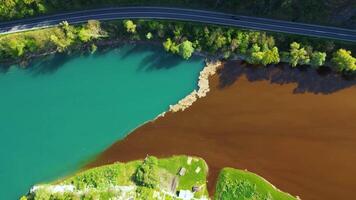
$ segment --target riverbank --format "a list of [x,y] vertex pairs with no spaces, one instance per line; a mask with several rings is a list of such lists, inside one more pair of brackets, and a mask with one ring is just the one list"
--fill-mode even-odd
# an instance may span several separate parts
[[240,62],[229,62],[209,80],[211,90],[206,97],[198,100],[190,107],[183,112],[168,113],[163,117],[142,126],[129,135],[125,139],[114,144],[100,156],[89,167],[120,161],[126,161],[143,158],[148,154],[162,157],[179,154],[188,154],[205,158],[210,168],[208,184],[210,194],[214,191],[214,185],[220,169],[226,166],[252,171],[262,176],[279,188],[299,196],[303,199],[348,199],[352,198],[353,179],[356,175],[352,167],[356,163],[355,150],[355,136],[356,126],[350,119],[356,114],[354,81],[346,80],[332,73],[321,74],[311,69],[293,69],[285,65],[271,66],[264,68],[252,67]]
[[[0,63],[10,64],[17,63],[25,64],[33,58],[55,53],[85,52],[95,52],[98,46],[112,46],[120,42],[133,43],[144,43],[162,44],[166,51],[180,56],[185,59],[189,59],[194,54],[203,55],[220,59],[231,60],[240,59],[257,66],[264,66],[284,62],[288,63],[293,67],[311,67],[315,69],[327,68],[341,74],[349,74],[356,71],[356,59],[352,56],[355,46],[351,43],[345,43],[334,41],[304,37],[299,37],[287,34],[277,34],[220,26],[175,21],[135,20],[111,21],[101,23],[95,20],[89,20],[88,23],[74,26],[70,25],[66,22],[62,22],[58,27],[4,35],[0,37]],[[350,51],[345,49],[349,47]]]
[[[46,200],[51,199],[59,200],[64,199],[129,199],[133,198],[144,199],[172,199],[177,198],[180,193],[186,193],[190,196],[183,199],[188,200],[208,200],[208,195],[206,185],[206,179],[208,170],[208,166],[203,159],[195,157],[183,156],[175,156],[167,158],[158,159],[150,155],[143,160],[132,161],[127,163],[117,163],[88,170],[54,183],[34,186],[25,198],[29,200],[36,199]],[[198,187],[193,192],[192,187]]]

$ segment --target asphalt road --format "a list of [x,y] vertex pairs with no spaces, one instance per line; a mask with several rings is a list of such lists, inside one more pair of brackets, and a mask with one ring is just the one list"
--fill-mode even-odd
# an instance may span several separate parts
[[48,27],[57,25],[64,20],[71,24],[83,23],[90,19],[101,20],[126,19],[135,19],[139,18],[144,19],[163,19],[178,20],[213,24],[244,28],[248,29],[269,31],[302,35],[340,40],[354,42],[356,42],[356,30],[347,29],[291,22],[253,17],[235,15],[208,11],[175,8],[157,7],[120,7],[116,8],[110,8],[89,10],[51,15],[5,22],[0,22],[0,34],[4,34],[23,31],[33,29]]

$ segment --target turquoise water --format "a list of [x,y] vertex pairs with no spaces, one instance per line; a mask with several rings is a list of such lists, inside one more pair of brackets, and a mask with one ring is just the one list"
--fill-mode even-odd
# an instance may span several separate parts
[[187,61],[167,54],[162,51],[140,46],[136,47],[128,46],[103,53],[99,53],[89,56],[75,56],[69,57],[61,56],[34,64],[27,69],[11,68],[5,73],[0,73],[0,160],[0,200],[16,199],[21,195],[26,193],[33,184],[53,180],[75,172],[88,161],[118,139],[122,138],[133,129],[146,121],[154,118],[173,104],[196,88],[197,77],[204,64],[202,59],[197,58]]

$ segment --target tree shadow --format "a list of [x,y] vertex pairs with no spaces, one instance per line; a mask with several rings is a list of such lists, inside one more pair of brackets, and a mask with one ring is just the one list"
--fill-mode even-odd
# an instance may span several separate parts
[[31,61],[26,69],[31,75],[36,76],[44,75],[48,75],[52,74],[56,72],[68,62],[78,56],[77,54],[70,54],[72,55],[64,54],[57,54],[59,53],[41,58]]
[[174,67],[178,65],[184,61],[181,57],[168,53],[162,53],[162,51],[155,51],[150,54],[144,57],[140,62],[138,70],[148,70],[146,71],[152,70],[169,69]]
[[[151,51],[157,51],[158,48],[153,46],[147,45],[136,44],[132,45],[123,45],[122,47],[128,46],[127,50],[125,52],[124,51],[120,57],[121,59],[125,59],[129,57],[130,56],[134,55],[138,55],[144,52]],[[124,49],[126,48],[121,48]]]
[[[152,70],[169,69],[174,67],[178,65],[184,61],[180,56],[164,52],[161,47],[152,45],[137,44],[135,45],[121,45],[114,47],[104,47],[98,48],[96,52],[92,54],[88,51],[75,51],[69,54],[65,53],[57,53],[55,54],[37,58],[35,58],[26,62],[26,65],[22,66],[28,73],[34,76],[47,75],[52,74],[56,72],[68,62],[79,57],[86,57],[90,56],[97,57],[103,56],[111,51],[117,50],[121,52],[118,56],[118,59],[126,59],[131,56],[136,55],[145,54],[144,58],[139,62],[138,70]],[[12,65],[0,65],[0,73],[6,73]],[[195,61],[201,58],[194,56],[189,61]]]
[[8,71],[12,66],[21,68],[30,74],[36,76],[41,75],[50,74],[54,73],[60,68],[67,62],[72,59],[76,57],[78,55],[72,55],[56,53],[58,54],[43,56],[39,58],[33,58],[29,60],[23,61],[17,64],[9,63],[11,64],[1,64],[0,67],[0,73],[7,73]]
[[251,82],[264,80],[276,84],[281,84],[296,83],[297,85],[293,92],[294,93],[304,93],[329,94],[356,85],[356,78],[349,76],[343,76],[334,72],[328,68],[323,68],[319,70],[316,70],[309,67],[303,66],[297,68],[293,68],[286,64],[270,65],[266,67],[259,67],[253,66],[241,61],[231,61],[225,63],[223,68],[218,71],[219,77],[219,87],[224,88],[231,85],[241,77],[244,76]]
[[10,64],[0,64],[0,73],[3,74],[7,73],[12,65]]

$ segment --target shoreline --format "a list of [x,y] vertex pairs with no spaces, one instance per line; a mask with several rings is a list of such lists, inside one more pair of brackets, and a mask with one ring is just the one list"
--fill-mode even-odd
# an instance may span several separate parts
[[[201,98],[205,97],[210,90],[209,84],[209,80],[210,76],[214,75],[219,67],[222,65],[221,61],[210,61],[206,60],[205,63],[205,67],[200,72],[197,85],[198,85],[198,90],[194,90],[189,94],[185,97],[177,102],[176,104],[172,105],[169,106],[169,108],[168,112],[173,112],[183,111],[191,106],[195,102],[200,98]],[[165,115],[162,112],[163,116]]]

